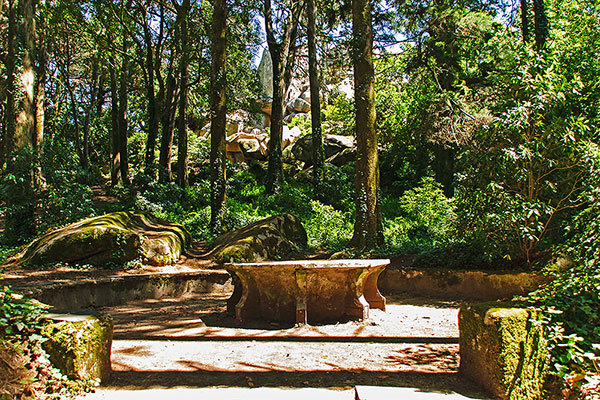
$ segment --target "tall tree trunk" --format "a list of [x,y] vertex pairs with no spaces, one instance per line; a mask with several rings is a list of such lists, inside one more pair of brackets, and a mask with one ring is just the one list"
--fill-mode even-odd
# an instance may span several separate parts
[[90,98],[84,121],[83,132],[82,164],[82,168],[87,172],[89,169],[89,153],[90,131],[91,120],[93,112],[95,108],[98,91],[99,69],[99,62],[97,58],[95,58],[92,63],[92,75],[90,85]]
[[117,67],[113,66],[110,69],[111,102],[111,161],[110,165],[111,171],[111,186],[115,186],[119,184],[120,161],[119,145],[120,141],[119,124],[119,106],[118,83],[116,68]]
[[121,179],[124,186],[130,186],[128,162],[128,91],[129,69],[128,47],[126,39],[123,44],[122,64],[120,80],[119,97],[119,139],[120,169]]
[[307,24],[309,72],[310,95],[311,103],[311,126],[312,148],[313,178],[313,193],[317,195],[321,192],[321,186],[323,175],[323,166],[324,160],[320,108],[320,88],[318,76],[318,69],[316,45],[316,37],[315,4],[315,0],[307,0]]
[[267,41],[273,67],[273,91],[270,134],[266,187],[267,193],[275,193],[280,192],[283,182],[282,141],[285,92],[286,88],[286,69],[292,67],[293,62],[290,58],[290,49],[295,45],[298,25],[303,4],[299,1],[295,2],[291,11],[291,15],[284,28],[283,38],[280,43],[275,37],[272,19],[272,5],[271,0],[264,0],[264,12]]
[[379,174],[377,139],[375,128],[375,122],[376,116],[374,98],[374,73],[372,53],[373,40],[371,14],[369,0],[352,0],[353,41],[355,47],[353,51],[355,98],[357,151],[356,172],[356,219],[351,244],[360,249],[371,249],[383,244],[383,236],[380,197]]
[[159,160],[159,180],[164,183],[172,181],[171,164],[174,129],[174,120],[175,108],[174,104],[175,90],[175,78],[170,70],[166,80],[167,82],[162,103],[163,107],[161,120],[162,130],[161,144]]
[[33,0],[23,0],[23,37],[24,43],[23,66],[20,80],[24,94],[21,109],[17,118],[15,130],[15,147],[19,149],[28,147],[32,147],[35,133],[35,91],[36,73],[33,61],[33,53],[35,49],[35,28],[34,7]]
[[[45,113],[45,99],[46,95],[45,90],[47,74],[47,56],[46,38],[42,37],[38,46],[38,60],[37,73],[35,111],[35,133],[33,142],[33,146],[37,152],[37,161],[34,170],[34,183],[37,187],[41,187],[45,185],[45,175],[42,166],[42,162],[44,150],[44,135]],[[45,32],[45,19],[40,17],[41,32]]]
[[526,44],[529,40],[529,28],[528,7],[527,0],[520,0],[521,25],[522,35],[523,42]]
[[2,137],[2,148],[0,154],[0,169],[5,165],[12,150],[15,134],[16,121],[15,98],[16,46],[17,22],[17,12],[18,0],[9,0],[8,5],[8,26],[7,39],[6,76],[6,86],[5,107]]
[[180,96],[179,100],[178,131],[178,149],[177,172],[177,178],[176,182],[180,187],[185,188],[188,183],[187,169],[188,165],[188,139],[187,126],[188,78],[189,47],[188,44],[188,15],[190,8],[190,0],[184,0],[177,13],[181,13],[181,22],[179,34],[181,47],[180,70]]
[[146,48],[146,62],[147,77],[146,88],[148,103],[148,134],[146,146],[145,163],[145,174],[155,179],[156,174],[155,157],[155,150],[158,131],[157,109],[155,95],[155,74],[153,48],[153,44],[148,25],[147,16],[145,16],[144,29],[144,40]]
[[[16,178],[9,185],[6,198],[7,202],[7,210],[5,220],[5,236],[11,242],[22,242],[36,233],[36,226],[34,218],[35,200],[35,194],[33,182],[33,169],[35,162],[35,156],[34,139],[36,135],[35,114],[35,99],[36,71],[33,63],[35,48],[35,5],[33,0],[23,0],[22,5],[22,22],[21,37],[23,50],[21,75],[18,83],[20,91],[15,89],[15,93],[23,93],[18,102],[19,111],[14,124],[14,137],[12,143],[14,154],[7,162],[7,168]],[[13,87],[17,85],[13,83]]]
[[226,170],[225,166],[226,156],[225,148],[226,140],[226,113],[227,101],[226,94],[227,88],[226,51],[227,39],[226,41],[227,0],[218,0],[214,1],[213,22],[212,48],[211,91],[211,126],[210,130],[211,148],[210,162],[211,168],[211,231],[219,234],[223,229],[223,222],[226,209]]
[[450,198],[454,196],[453,178],[454,178],[454,149],[441,143],[440,143],[434,145],[435,158],[434,167],[436,181],[442,185],[444,194],[446,197]]
[[540,50],[544,48],[547,37],[549,31],[547,15],[544,0],[533,0],[534,17],[534,21],[535,41],[537,50]]

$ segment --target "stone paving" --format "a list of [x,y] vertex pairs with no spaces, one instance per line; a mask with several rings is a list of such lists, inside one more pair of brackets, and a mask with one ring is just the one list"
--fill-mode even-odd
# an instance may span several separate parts
[[313,397],[317,399],[354,399],[356,386],[370,399],[383,398],[420,399],[485,399],[477,387],[461,378],[458,372],[458,304],[388,296],[388,311],[372,310],[370,319],[362,322],[350,321],[342,323],[315,326],[303,325],[294,326],[263,322],[241,325],[225,312],[227,295],[191,295],[180,298],[137,301],[103,309],[115,319],[115,337],[112,356],[113,376],[102,388],[86,396],[85,400],[106,399],[194,398],[219,399],[296,399]]

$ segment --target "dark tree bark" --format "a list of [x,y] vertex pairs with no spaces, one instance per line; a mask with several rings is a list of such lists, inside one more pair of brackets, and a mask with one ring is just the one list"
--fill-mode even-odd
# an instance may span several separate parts
[[539,50],[543,49],[549,32],[548,22],[544,0],[533,0],[534,20],[534,25],[535,39],[536,49]]
[[280,191],[283,183],[282,142],[284,105],[286,84],[286,69],[292,67],[293,62],[290,58],[292,48],[296,41],[297,29],[302,8],[301,2],[295,2],[291,11],[291,16],[283,28],[283,36],[281,42],[276,39],[273,26],[271,0],[264,0],[264,12],[267,41],[273,67],[273,91],[270,134],[266,187],[267,193],[276,193]]
[[118,118],[119,124],[119,161],[121,179],[124,186],[130,186],[128,162],[128,92],[129,70],[129,61],[127,40],[123,40],[123,45],[122,58],[123,56],[120,80],[119,95],[119,114]]
[[315,4],[315,0],[307,0],[307,25],[309,68],[310,98],[311,100],[311,131],[312,141],[313,185],[313,193],[317,195],[321,190],[321,186],[323,175],[323,166],[324,160],[320,108],[320,88],[318,76],[318,69],[316,45],[316,37]]
[[144,41],[146,50],[145,59],[145,65],[147,77],[146,84],[146,89],[148,104],[148,135],[146,144],[145,165],[144,169],[146,175],[151,176],[154,180],[156,175],[155,154],[156,142],[158,131],[157,108],[155,94],[155,77],[154,54],[154,49],[149,27],[147,13],[145,13],[143,26],[144,34]]
[[[36,98],[35,103],[35,134],[33,140],[33,148],[36,149],[37,159],[33,174],[35,187],[41,187],[45,185],[45,175],[42,166],[43,152],[45,113],[45,108],[47,68],[47,62],[48,56],[47,51],[46,38],[43,33],[38,36],[39,43],[37,47],[38,64],[36,70],[37,79],[36,83],[35,94]],[[40,15],[40,32],[45,32],[45,26],[46,22],[44,18]]]
[[163,106],[161,119],[162,131],[161,144],[159,160],[159,181],[164,183],[172,181],[171,165],[174,130],[175,110],[175,79],[171,70],[170,70],[167,76],[164,94],[161,102]]
[[15,135],[16,118],[15,101],[15,90],[16,46],[17,20],[17,12],[18,0],[9,0],[8,5],[8,30],[6,39],[7,43],[6,72],[6,87],[5,106],[2,137],[2,148],[0,154],[0,168],[4,166],[13,147],[13,143]]
[[434,168],[436,181],[440,183],[443,187],[444,195],[449,198],[453,197],[454,193],[453,183],[454,173],[454,149],[443,144],[434,144],[435,158],[435,163]]
[[226,34],[227,6],[226,0],[215,0],[213,15],[212,54],[211,85],[211,126],[210,130],[211,148],[211,220],[210,224],[212,232],[219,233],[223,230],[223,222],[225,214],[226,198],[226,171],[225,166],[226,154],[225,150],[226,138],[226,111],[227,103],[226,92],[227,88],[226,69],[226,47],[227,43]]
[[115,66],[110,67],[111,106],[111,180],[111,186],[116,186],[119,182],[120,160],[119,145],[120,141],[119,124],[119,105],[118,84],[118,80]]
[[176,182],[180,187],[185,188],[188,184],[187,165],[188,167],[188,146],[187,123],[188,83],[188,69],[189,57],[188,34],[188,16],[190,8],[190,0],[184,0],[178,11],[178,15],[181,19],[179,31],[181,51],[180,66],[180,85],[179,112],[177,124],[178,132],[178,149],[177,172],[177,177]]
[[90,98],[84,121],[83,132],[82,168],[87,172],[89,169],[89,153],[90,131],[91,120],[93,112],[96,106],[99,84],[99,62],[97,58],[92,63],[92,75],[90,85]]
[[372,51],[373,41],[371,14],[369,0],[352,0],[353,41],[354,45],[353,53],[355,96],[357,151],[356,172],[356,217],[353,237],[350,244],[360,249],[371,249],[383,244],[383,236],[380,197],[377,138],[375,129],[374,74]]
[[[8,153],[13,155],[7,159],[7,170],[17,178],[8,183],[6,200],[7,210],[5,217],[5,237],[11,242],[16,243],[24,241],[36,233],[36,227],[34,213],[36,198],[33,178],[36,153],[34,146],[36,134],[35,113],[35,100],[36,70],[34,64],[35,43],[36,37],[35,14],[35,5],[33,0],[23,0],[21,4],[22,8],[22,24],[19,36],[14,36],[13,40],[21,40],[22,55],[20,73],[20,79],[12,81],[11,85],[15,93],[23,93],[18,98],[12,97],[13,106],[8,139]],[[13,16],[17,15],[14,2],[9,4],[9,13]],[[13,79],[17,68],[13,67],[13,71],[11,79]],[[13,51],[17,43],[13,43]]]
[[529,42],[529,26],[528,7],[527,0],[520,0],[520,5],[521,23],[522,37],[523,41],[525,44]]

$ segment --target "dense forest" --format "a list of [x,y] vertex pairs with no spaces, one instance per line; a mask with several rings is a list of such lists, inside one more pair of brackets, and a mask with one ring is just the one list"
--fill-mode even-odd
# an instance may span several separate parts
[[[0,0],[0,176],[3,258],[16,253],[38,235],[89,216],[123,210],[140,210],[185,226],[196,241],[212,242],[219,234],[284,211],[298,216],[308,232],[309,252],[325,254],[344,252],[350,257],[409,255],[416,266],[491,270],[526,269],[557,275],[553,283],[524,299],[546,311],[557,375],[573,386],[598,373],[600,258],[600,2],[594,0],[345,0],[337,2],[318,0],[124,0],[72,1]],[[98,192],[112,201],[97,202]]]

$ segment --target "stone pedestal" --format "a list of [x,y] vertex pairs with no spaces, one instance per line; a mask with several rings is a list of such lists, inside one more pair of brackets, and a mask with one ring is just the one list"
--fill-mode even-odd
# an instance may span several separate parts
[[513,307],[509,304],[486,303],[461,308],[459,315],[460,345],[460,370],[463,375],[484,387],[497,399],[520,400],[539,400],[549,398],[544,392],[544,385],[548,372],[548,355],[547,344],[537,311]]
[[44,349],[48,352],[51,363],[64,374],[73,379],[80,379],[84,380],[95,379],[106,380],[111,372],[111,363],[110,359],[113,329],[113,321],[109,315],[99,313],[94,315],[47,314],[48,323],[43,329],[43,333],[48,339],[43,345]]

